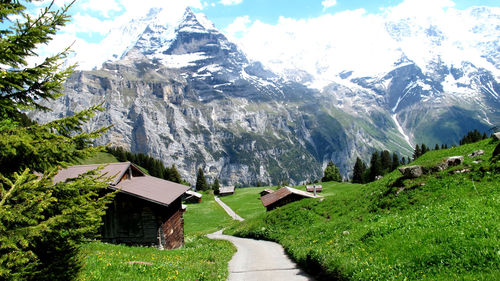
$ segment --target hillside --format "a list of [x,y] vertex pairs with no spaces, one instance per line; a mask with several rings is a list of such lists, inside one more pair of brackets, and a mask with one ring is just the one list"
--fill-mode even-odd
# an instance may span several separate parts
[[104,152],[99,152],[94,155],[88,158],[80,160],[77,164],[79,165],[98,164],[113,163],[120,162],[114,156],[108,153]]
[[[413,163],[431,168],[447,157],[460,155],[465,156],[464,164],[415,179],[403,179],[399,171],[395,171],[380,180],[364,186],[353,186],[351,192],[340,192],[334,195],[328,195],[323,199],[308,199],[297,202],[248,220],[228,231],[240,236],[272,240],[282,244],[291,257],[312,273],[326,280],[495,280],[500,277],[500,257],[499,253],[500,227],[498,216],[500,209],[500,163],[491,163],[490,158],[499,141],[487,140],[446,150],[428,152]],[[481,148],[486,154],[473,158],[466,156]],[[472,171],[464,173],[454,173],[465,169]],[[483,162],[475,164],[478,159]]]

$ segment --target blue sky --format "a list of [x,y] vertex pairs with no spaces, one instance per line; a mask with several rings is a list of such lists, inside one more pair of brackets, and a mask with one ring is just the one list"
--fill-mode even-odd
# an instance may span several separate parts
[[[323,38],[326,31],[331,34],[332,28],[341,27],[350,31],[334,30],[346,41],[351,43],[342,51],[349,52],[355,45],[366,44],[359,39],[376,36],[384,36],[383,31],[374,28],[375,24],[380,25],[380,19],[388,15],[395,16],[426,18],[429,14],[438,19],[445,15],[456,22],[449,25],[460,25],[460,19],[455,18],[453,11],[463,10],[472,6],[487,6],[500,8],[500,0],[314,0],[158,0],[78,0],[70,10],[73,19],[58,34],[48,46],[41,46],[39,52],[42,56],[59,51],[72,44],[72,49],[84,59],[76,60],[83,70],[96,64],[92,59],[105,55],[105,48],[111,49],[128,43],[117,38],[112,39],[120,42],[106,47],[103,40],[109,32],[127,24],[133,19],[141,18],[153,7],[163,7],[165,24],[175,24],[175,18],[182,15],[187,5],[197,12],[205,14],[229,39],[239,44],[251,58],[263,61],[271,61],[280,55],[279,50],[300,44],[303,49],[311,50],[310,42],[317,42],[328,49],[332,44],[339,47],[339,41],[326,42]],[[52,0],[44,0],[31,3],[30,11],[35,14],[38,8],[48,5]],[[56,5],[61,6],[72,0],[55,0]],[[286,47],[278,44],[278,36]],[[374,38],[369,44],[381,40]],[[297,52],[302,54],[304,50],[297,48]]]
[[[364,9],[366,13],[373,14],[382,13],[383,9],[401,4],[404,0],[277,0],[185,0],[181,1],[173,0],[144,0],[140,1],[134,0],[78,0],[71,10],[71,14],[75,16],[72,27],[65,32],[71,32],[77,37],[91,43],[97,43],[105,36],[112,24],[108,24],[121,17],[131,17],[135,15],[134,10],[141,10],[149,6],[161,6],[167,8],[190,5],[194,11],[204,13],[219,29],[224,30],[239,17],[247,16],[252,21],[258,21],[269,24],[276,24],[280,17],[296,19],[308,19],[327,14],[333,14],[348,10]],[[453,2],[456,9],[465,9],[472,6],[485,6],[500,7],[500,0],[438,0],[434,2]],[[65,0],[56,0],[56,4],[62,5],[71,1]],[[44,0],[41,5],[46,5],[50,0]]]

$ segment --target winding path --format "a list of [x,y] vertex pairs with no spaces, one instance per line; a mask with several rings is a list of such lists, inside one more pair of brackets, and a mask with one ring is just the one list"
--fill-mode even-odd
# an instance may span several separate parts
[[[282,246],[277,243],[262,240],[258,240],[236,237],[222,234],[222,230],[206,236],[211,239],[217,239],[230,241],[236,246],[237,251],[229,263],[229,276],[228,281],[252,281],[273,280],[297,281],[314,280],[305,273],[292,261],[287,256]],[[217,202],[224,208],[229,215],[235,219],[242,221],[244,219],[239,216],[228,206],[222,202],[219,198],[215,197]]]
[[222,229],[220,231],[207,235],[208,238],[226,240],[231,242],[236,246],[237,251],[229,263],[229,276],[228,281],[249,281],[276,280],[295,281],[314,280],[306,274],[292,261],[287,257],[282,246],[276,243],[267,241],[242,238],[222,234]]
[[231,216],[234,220],[243,221],[245,220],[240,216],[235,213],[230,207],[221,200],[220,199],[219,197],[215,196],[215,200],[226,212],[229,216]]

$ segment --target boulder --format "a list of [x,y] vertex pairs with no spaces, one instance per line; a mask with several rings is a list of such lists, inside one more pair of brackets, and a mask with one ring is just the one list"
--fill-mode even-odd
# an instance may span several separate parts
[[446,159],[446,162],[448,166],[449,167],[461,165],[464,161],[464,157],[462,156],[454,156]]
[[500,144],[498,144],[494,150],[492,154],[492,157],[496,157],[496,156],[500,155]]
[[447,169],[448,167],[448,162],[446,161],[444,162],[442,162],[438,164],[430,170],[433,172],[439,172]]
[[473,158],[484,154],[484,151],[483,150],[479,150],[477,151],[476,151],[468,155],[468,157],[469,157]]
[[405,178],[417,178],[422,176],[423,174],[423,170],[422,166],[416,165],[412,166],[403,167],[399,168],[399,170]]
[[497,139],[498,140],[500,140],[500,132],[497,132],[493,134],[493,137]]

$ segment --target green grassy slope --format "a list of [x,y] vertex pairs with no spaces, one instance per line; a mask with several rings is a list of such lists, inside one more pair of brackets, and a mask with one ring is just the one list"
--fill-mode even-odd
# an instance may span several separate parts
[[[440,162],[444,157],[461,155],[465,157],[465,164],[413,180],[402,180],[399,171],[394,171],[379,181],[363,186],[342,186],[332,187],[331,195],[323,199],[308,199],[296,202],[246,221],[228,231],[237,235],[272,240],[281,243],[290,255],[305,268],[326,280],[500,280],[500,164],[493,164],[489,161],[493,150],[498,143],[488,140],[447,150],[433,151],[426,154],[413,163],[430,167]],[[472,159],[466,155],[480,149],[486,150],[485,155]],[[470,168],[471,172],[454,174],[452,171]],[[471,163],[478,158],[484,161],[478,164]]]
[[[109,153],[103,152],[97,152],[96,154],[92,156],[85,159],[82,159],[78,161],[77,165],[83,165],[98,164],[115,163],[119,162],[116,157]],[[149,171],[146,169],[134,163],[139,169],[148,175],[149,175]]]
[[184,217],[185,235],[203,235],[217,231],[225,227],[233,221],[217,202],[215,202],[213,194],[208,193],[203,193],[202,202],[198,204],[187,204],[187,208]]
[[248,188],[239,188],[235,189],[235,194],[229,196],[219,197],[225,203],[239,215],[245,219],[248,219],[264,213],[266,210],[262,204],[260,200],[260,192],[267,188],[270,188],[274,190],[274,187],[252,187]]
[[225,280],[228,275],[227,264],[235,251],[234,246],[227,241],[213,240],[200,236],[190,238],[182,249],[161,251],[157,249],[148,247],[132,247],[121,245],[116,245],[94,242],[83,245],[81,255],[84,260],[84,266],[77,280],[100,280],[104,281],[113,280],[142,280],[146,281],[171,280]]
[[[266,189],[271,189],[275,191],[276,187],[253,187],[251,188],[240,188],[235,190],[235,194],[230,196],[220,197],[221,200],[234,210],[237,214],[246,219],[249,219],[264,214],[266,210],[260,199],[260,192]],[[355,188],[361,187],[361,185],[346,183],[329,182],[325,183],[321,183],[323,191],[317,195],[328,196],[338,195],[351,192]],[[296,186],[297,189],[305,191],[305,186]]]
[[104,152],[99,152],[94,155],[88,158],[80,160],[77,165],[101,164],[108,163],[113,163],[120,162],[114,156],[108,153]]

